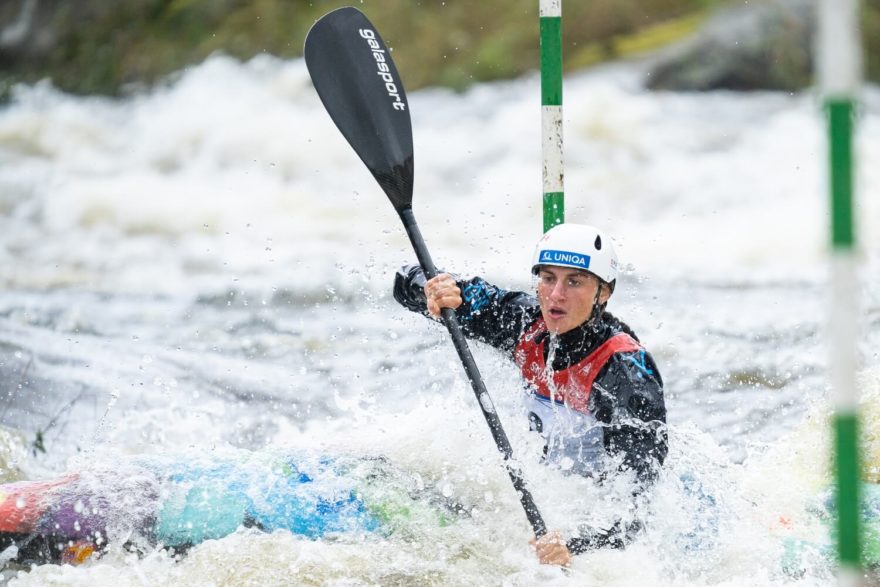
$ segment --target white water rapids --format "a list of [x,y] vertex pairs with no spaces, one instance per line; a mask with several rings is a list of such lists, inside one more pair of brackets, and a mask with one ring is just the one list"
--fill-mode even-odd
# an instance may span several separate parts
[[[244,64],[216,56],[156,90],[117,100],[65,96],[45,84],[19,88],[0,114],[0,426],[17,432],[22,451],[8,450],[6,461],[34,479],[95,465],[110,467],[127,456],[240,449],[381,455],[472,508],[471,518],[444,528],[421,525],[387,538],[312,541],[281,532],[269,535],[242,532],[198,546],[177,562],[161,551],[142,557],[116,550],[78,567],[45,565],[15,576],[14,585],[475,585],[821,585],[834,581],[828,564],[817,558],[795,576],[782,570],[783,540],[791,524],[821,543],[828,530],[803,512],[804,504],[827,486],[826,236],[828,220],[823,119],[814,94],[650,93],[640,87],[644,64],[611,65],[567,78],[565,89],[566,209],[568,220],[599,225],[615,235],[626,271],[608,309],[630,324],[656,358],[666,384],[671,453],[643,536],[627,550],[579,555],[568,573],[538,565],[528,545],[529,529],[444,329],[397,306],[390,295],[393,271],[414,258],[391,205],[324,112],[301,62],[261,57]],[[437,265],[462,274],[477,273],[506,288],[530,289],[529,256],[541,230],[540,123],[538,77],[478,86],[462,94],[430,89],[410,95],[416,155],[415,212]],[[540,441],[528,432],[514,367],[493,350],[472,346],[538,505],[551,526],[569,530],[575,516],[606,519],[622,504],[588,483],[559,477],[538,464]],[[880,328],[880,166],[880,92],[869,88],[859,112],[859,231],[863,253],[862,386],[867,399],[866,431],[880,432],[878,351]],[[707,494],[715,504],[710,516],[702,508]],[[46,451],[30,450],[39,433]]]

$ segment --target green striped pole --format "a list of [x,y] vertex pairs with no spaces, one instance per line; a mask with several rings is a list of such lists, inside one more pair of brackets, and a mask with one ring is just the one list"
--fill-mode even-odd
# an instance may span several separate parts
[[562,89],[562,0],[540,0],[540,32],[543,160],[543,227],[545,232],[554,226],[564,222],[564,175],[563,152]]
[[858,0],[819,0],[819,15],[818,76],[827,117],[829,150],[831,205],[831,261],[830,374],[835,407],[834,424],[834,449],[837,484],[838,585],[847,587],[862,585],[861,556],[860,499],[858,432],[858,395],[855,378],[857,363],[858,309],[857,249],[854,229],[853,126],[854,105],[861,78],[861,53],[858,26]]

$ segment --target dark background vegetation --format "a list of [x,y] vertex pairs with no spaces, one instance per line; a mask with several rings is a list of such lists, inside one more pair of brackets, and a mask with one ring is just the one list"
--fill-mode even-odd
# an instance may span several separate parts
[[[538,67],[538,0],[128,0],[0,0],[0,94],[17,82],[31,83],[48,76],[62,90],[77,93],[118,94],[127,88],[152,83],[198,62],[217,51],[245,60],[263,52],[287,58],[300,56],[306,31],[320,15],[343,5],[354,5],[366,12],[395,52],[395,60],[410,90],[436,84],[461,90],[474,82],[514,77]],[[690,37],[717,11],[750,3],[725,0],[565,0],[564,5],[564,51],[566,70],[576,69],[608,59],[640,54]],[[880,51],[880,0],[863,2],[863,28],[869,54]],[[776,86],[793,88],[809,84],[809,64],[795,63],[797,71],[784,73],[792,78]],[[880,80],[880,71],[868,60],[869,77]],[[751,5],[774,1],[752,0]]]

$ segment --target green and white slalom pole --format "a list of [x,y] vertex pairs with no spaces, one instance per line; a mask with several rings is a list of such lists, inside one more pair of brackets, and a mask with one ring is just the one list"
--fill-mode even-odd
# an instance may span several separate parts
[[564,222],[564,177],[562,99],[562,0],[540,0],[540,50],[541,72],[543,164],[543,228],[545,232],[554,226]]
[[835,411],[834,420],[834,451],[837,482],[838,540],[838,584],[842,587],[862,585],[860,509],[860,474],[858,436],[858,394],[856,386],[858,321],[859,303],[857,269],[857,250],[854,225],[855,213],[853,158],[854,107],[861,79],[861,51],[858,27],[858,0],[819,0],[818,77],[828,124],[831,204],[831,259],[830,372]]

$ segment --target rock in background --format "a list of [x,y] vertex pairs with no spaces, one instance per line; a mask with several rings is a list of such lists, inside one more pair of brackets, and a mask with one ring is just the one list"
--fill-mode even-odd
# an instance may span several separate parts
[[45,28],[39,31],[36,25],[37,10],[39,6],[38,0],[21,0],[21,2],[7,1],[0,4],[0,67],[7,68],[22,60],[38,57],[40,53],[46,52],[53,44],[54,40],[50,31]]
[[[811,86],[813,79],[813,55],[817,23],[816,0],[759,0],[732,5],[719,11],[694,38],[664,53],[652,68],[646,83],[652,89],[684,91],[733,90],[774,90],[795,91]],[[869,57],[877,53],[880,24],[880,1],[863,1],[862,34],[866,50],[868,79],[879,80],[880,72]]]

